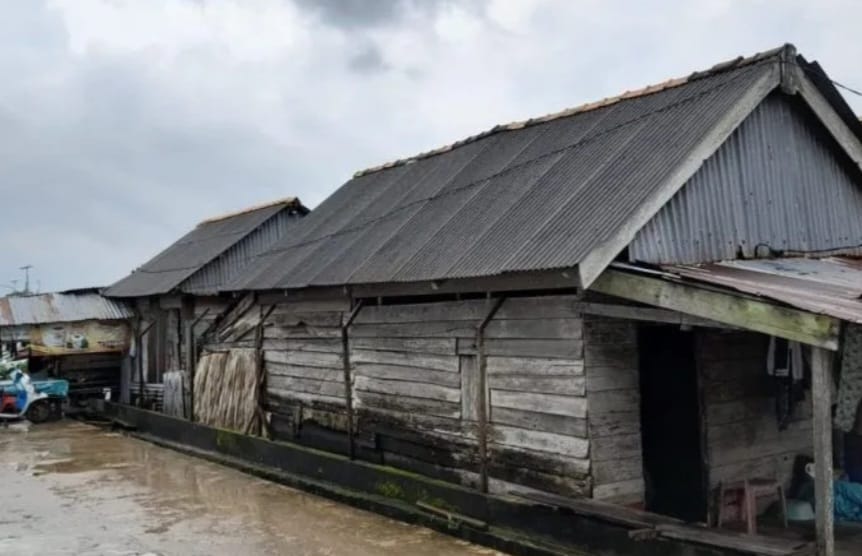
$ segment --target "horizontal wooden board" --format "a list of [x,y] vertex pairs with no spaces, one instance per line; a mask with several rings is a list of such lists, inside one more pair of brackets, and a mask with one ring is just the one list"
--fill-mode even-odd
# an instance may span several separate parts
[[415,383],[392,380],[386,380],[359,375],[354,377],[354,383],[356,390],[370,392],[374,392],[394,396],[408,396],[416,398],[424,398],[432,400],[459,403],[461,398],[460,386],[455,388],[423,383]]
[[582,323],[580,319],[575,318],[561,319],[543,318],[512,320],[495,318],[487,324],[484,333],[486,338],[569,339],[582,339]]
[[641,434],[632,434],[630,435],[619,435],[595,438],[592,439],[592,448],[591,457],[593,462],[608,461],[614,461],[632,458],[641,457]]
[[581,418],[586,418],[587,412],[587,401],[584,397],[566,396],[519,392],[492,389],[489,394],[493,413],[493,407],[500,407],[530,411],[538,411],[558,415]]
[[276,388],[272,386],[268,386],[267,391],[268,395],[287,400],[294,400],[308,404],[312,404],[316,402],[320,402],[336,406],[345,405],[345,401],[343,397],[321,395]]
[[591,416],[604,414],[606,413],[639,411],[640,403],[639,390],[635,389],[627,390],[610,390],[594,392],[590,392],[588,396],[589,402],[589,410]]
[[446,355],[456,355],[456,338],[402,338],[380,337],[350,337],[350,349],[364,349],[423,354]]
[[562,296],[546,296],[512,297],[506,299],[500,307],[495,316],[498,319],[532,319],[537,318],[560,319],[580,319],[580,312],[577,307],[578,295],[564,295]]
[[635,368],[626,368],[604,367],[591,366],[586,369],[586,387],[588,392],[598,392],[610,390],[614,390],[639,389],[639,371]]
[[367,391],[357,391],[353,394],[356,408],[363,408],[367,413],[379,410],[386,411],[395,411],[403,413],[407,417],[418,417],[422,415],[427,415],[459,419],[461,415],[461,407],[459,403],[448,402],[419,397],[403,396],[394,396]]
[[[756,420],[767,418],[774,420],[775,408],[774,398],[768,397],[756,397],[739,400],[709,404],[706,409],[706,421],[711,426],[715,426],[732,423]],[[796,404],[793,411],[792,420],[804,420],[813,418],[810,395],[806,399]]]
[[540,357],[493,356],[487,356],[486,361],[486,367],[489,376],[500,375],[550,375],[582,375],[584,371],[583,361],[579,359],[556,359]]
[[342,354],[338,353],[331,353],[300,351],[264,351],[264,361],[277,363],[338,369],[344,366]]
[[586,439],[547,432],[524,429],[496,424],[489,426],[490,437],[495,443],[513,447],[561,455],[576,458],[586,458],[589,454],[590,442]]
[[545,393],[564,395],[584,396],[586,392],[586,384],[584,376],[527,376],[505,375],[489,376],[489,387],[496,389],[526,392]]
[[269,339],[315,338],[341,338],[341,328],[327,327],[303,326],[264,326],[264,338]]
[[317,380],[324,380],[332,382],[343,382],[344,378],[344,374],[343,369],[313,367],[285,364],[268,361],[265,366],[268,376],[278,376],[300,378],[305,378]]
[[348,333],[351,338],[358,337],[421,338],[473,338],[476,334],[476,328],[472,323],[465,321],[429,321],[423,322],[388,324],[367,324],[355,323],[350,326]]
[[568,359],[581,359],[583,350],[582,340],[566,339],[500,339],[490,338],[485,341],[485,354],[489,356],[511,356]]
[[594,438],[610,436],[639,434],[641,418],[639,411],[631,411],[595,414],[591,410],[589,418],[590,437]]
[[268,378],[267,387],[277,391],[303,392],[309,394],[318,394],[327,397],[335,398],[345,395],[345,386],[343,382],[339,382],[323,381],[311,379],[282,376],[272,376]]
[[618,345],[635,346],[637,341],[637,326],[634,322],[595,318],[589,319],[584,323],[584,330],[583,335],[587,343],[598,345]]
[[630,457],[632,458],[614,460],[600,461],[593,462],[592,469],[592,473],[595,485],[610,484],[628,480],[643,478],[643,465],[642,456]]
[[329,353],[341,353],[343,348],[341,337],[337,338],[311,338],[305,339],[301,338],[281,339],[264,339],[262,346],[265,351],[307,351]]
[[351,345],[350,359],[351,363],[386,364],[456,373],[459,371],[459,361],[456,355],[439,355],[393,351],[361,349],[354,349]]
[[494,467],[524,467],[553,474],[564,475],[579,478],[584,478],[590,474],[591,464],[589,458],[575,458],[552,453],[521,448],[495,443],[492,438],[489,444],[489,461],[494,463]]
[[281,313],[304,313],[327,312],[341,312],[350,310],[350,301],[347,297],[336,299],[305,300],[301,301],[297,300],[293,301],[288,296],[271,296],[271,299],[261,299],[262,303],[270,304],[274,303],[276,306],[274,312]]
[[359,363],[352,366],[354,377],[363,376],[382,379],[408,381],[408,382],[434,384],[442,386],[461,387],[461,378],[458,373],[422,368],[379,364]]
[[342,323],[343,313],[339,311],[313,312],[307,312],[283,311],[277,310],[272,312],[267,319],[267,322],[274,324],[280,327],[307,327],[341,328]]
[[497,424],[513,426],[526,429],[551,432],[566,435],[587,438],[587,423],[586,419],[549,414],[535,411],[528,411],[499,407],[491,407],[490,421]]
[[607,344],[596,344],[586,343],[584,351],[584,359],[586,367],[614,367],[627,369],[638,368],[638,351],[636,345],[626,344],[619,345]]
[[419,323],[431,321],[476,321],[476,324],[484,318],[491,306],[489,302],[483,299],[473,300],[445,301],[411,304],[385,305],[380,306],[372,305],[364,306],[356,316],[354,320],[354,324],[382,324],[405,323]]
[[613,483],[593,486],[593,499],[600,500],[622,504],[633,504],[643,501],[644,493],[644,483],[643,479],[634,479]]

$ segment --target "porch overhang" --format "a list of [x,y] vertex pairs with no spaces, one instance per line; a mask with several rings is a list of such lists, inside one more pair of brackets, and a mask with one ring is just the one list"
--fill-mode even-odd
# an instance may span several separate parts
[[663,272],[635,266],[614,264],[609,268],[588,288],[593,291],[721,323],[740,328],[801,342],[834,351],[838,349],[840,318],[792,306],[774,299],[703,280],[689,278],[669,271]]

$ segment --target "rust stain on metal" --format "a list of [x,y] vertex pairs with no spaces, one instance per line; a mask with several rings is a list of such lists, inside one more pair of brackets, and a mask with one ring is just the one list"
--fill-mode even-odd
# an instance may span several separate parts
[[790,258],[729,261],[699,265],[679,265],[661,267],[666,271],[685,279],[730,288],[744,293],[767,298],[814,313],[827,315],[851,322],[862,323],[862,260],[845,257],[829,257],[821,259],[803,258]]

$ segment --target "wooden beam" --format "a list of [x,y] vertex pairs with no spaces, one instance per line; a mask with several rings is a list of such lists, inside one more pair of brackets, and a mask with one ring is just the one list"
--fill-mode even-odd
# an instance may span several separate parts
[[745,119],[780,82],[779,66],[775,63],[774,70],[766,73],[736,102],[735,106],[726,113],[699,145],[695,146],[673,172],[647,201],[641,204],[627,220],[626,224],[611,237],[596,247],[584,257],[578,266],[579,282],[585,290],[633,239],[640,230],[685,184],[718,149]]
[[816,547],[818,556],[834,556],[834,514],[832,438],[831,389],[832,374],[831,370],[832,354],[821,348],[813,348],[812,353],[812,386],[814,417],[813,438],[814,443],[815,465]]
[[645,276],[609,268],[593,283],[590,290],[727,324],[735,327],[759,332],[836,351],[838,344],[839,323],[836,319],[774,304],[737,294],[706,289],[693,285],[672,282],[651,276]]
[[591,302],[577,302],[573,307],[584,314],[602,316],[619,319],[654,322],[726,329],[736,329],[726,324],[707,319],[696,317],[671,310],[637,306]]
[[856,135],[845,123],[832,106],[823,96],[815,85],[805,74],[801,68],[795,67],[797,75],[795,81],[798,85],[799,94],[820,120],[833,137],[859,169],[862,169],[862,142]]

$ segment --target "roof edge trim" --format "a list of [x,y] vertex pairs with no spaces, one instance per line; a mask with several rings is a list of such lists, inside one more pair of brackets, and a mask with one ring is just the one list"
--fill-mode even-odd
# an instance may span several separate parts
[[785,56],[789,52],[796,53],[795,47],[788,43],[780,47],[762,52],[746,57],[741,56],[715,65],[706,70],[694,72],[684,77],[668,79],[666,81],[629,91],[597,101],[591,102],[538,117],[497,125],[490,129],[447,145],[411,156],[358,171],[352,176],[355,178],[392,168],[409,164],[444,153],[499,133],[521,129],[580,114],[616,104],[623,101],[653,94],[684,85],[693,81],[759,62],[772,57]]
[[764,99],[781,84],[781,71],[777,62],[770,72],[766,73],[749,89],[732,110],[723,117],[701,143],[692,149],[684,160],[650,199],[638,207],[627,223],[610,238],[588,253],[579,264],[580,282],[587,289],[613,261],[616,256],[632,241],[639,230],[669,201],[718,149]]

